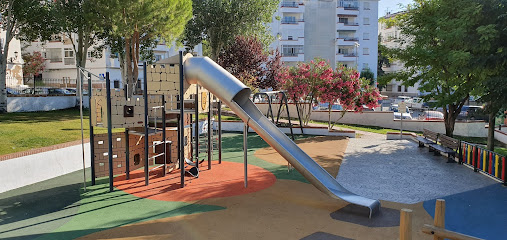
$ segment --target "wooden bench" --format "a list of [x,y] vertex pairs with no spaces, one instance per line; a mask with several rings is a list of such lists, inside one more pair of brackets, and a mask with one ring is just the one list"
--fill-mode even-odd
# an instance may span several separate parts
[[[417,141],[419,142],[419,147],[424,147],[425,144],[432,145],[437,144],[437,142],[439,134],[435,132],[425,129],[423,129],[423,136],[421,137],[422,136],[417,137]],[[432,150],[431,146],[430,148],[430,152]]]
[[455,162],[455,157],[459,150],[460,146],[460,140],[449,137],[445,135],[439,135],[438,138],[438,144],[433,144],[428,147],[432,148],[439,151],[435,151],[435,154],[438,154],[438,152],[445,153],[448,155],[448,162]]

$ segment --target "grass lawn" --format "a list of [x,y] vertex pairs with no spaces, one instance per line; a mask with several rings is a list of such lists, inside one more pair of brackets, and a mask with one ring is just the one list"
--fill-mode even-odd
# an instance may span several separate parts
[[[379,127],[373,126],[367,126],[351,124],[336,124],[333,126],[340,128],[346,128],[356,130],[381,134],[387,134],[387,132],[398,132],[401,130],[397,129],[392,129]],[[309,122],[328,126],[328,122],[322,121],[314,121],[312,120]],[[405,131],[404,129],[404,132],[418,133],[417,132],[411,131]]]
[[[0,114],[0,149],[0,155],[53,145],[81,139],[80,116],[79,109],[67,109],[62,110],[43,112],[17,113],[12,113]],[[85,110],[83,126],[85,130],[84,137],[88,139],[89,133],[89,112]],[[108,129],[102,128],[95,128],[94,133],[106,133]],[[120,131],[124,131],[124,129],[113,129],[114,132]]]

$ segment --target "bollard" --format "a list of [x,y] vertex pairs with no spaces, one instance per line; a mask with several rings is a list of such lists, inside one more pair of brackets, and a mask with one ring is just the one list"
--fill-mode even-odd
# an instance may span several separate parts
[[[441,228],[445,228],[445,200],[443,199],[437,199],[436,202],[435,211],[434,222],[434,226],[437,227]],[[434,236],[433,240],[443,240],[445,239],[435,236]]]
[[401,209],[400,212],[400,240],[412,240],[412,210],[410,209]]

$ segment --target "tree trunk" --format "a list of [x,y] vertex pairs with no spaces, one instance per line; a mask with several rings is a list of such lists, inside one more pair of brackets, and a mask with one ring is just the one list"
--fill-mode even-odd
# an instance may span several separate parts
[[489,113],[489,122],[488,126],[489,126],[488,130],[487,149],[491,151],[494,151],[494,142],[495,124],[495,120],[496,112],[491,112],[493,113]]
[[331,114],[332,104],[330,101],[328,109],[328,131],[331,131],[332,127],[331,120]]
[[446,133],[446,136],[453,137],[453,133],[455,125],[455,122],[457,114],[453,111],[455,110],[449,110],[448,114],[444,114],[447,116],[444,120]]
[[1,56],[0,63],[0,114],[2,113],[6,113],[7,111],[7,100],[6,81],[6,71],[7,65],[6,56]]
[[132,64],[131,55],[132,57],[131,48],[131,38],[125,38],[125,57],[126,73],[127,93],[127,97],[131,97],[133,95],[134,89],[134,83],[132,73]]

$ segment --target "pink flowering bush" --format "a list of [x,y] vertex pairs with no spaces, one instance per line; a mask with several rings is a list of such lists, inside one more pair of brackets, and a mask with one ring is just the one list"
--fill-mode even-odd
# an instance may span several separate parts
[[330,117],[332,105],[337,101],[342,105],[344,110],[362,111],[365,106],[372,109],[378,106],[378,100],[380,100],[380,94],[377,88],[369,86],[367,80],[360,77],[360,73],[353,69],[348,69],[342,66],[335,70],[330,66],[328,62],[322,59],[316,59],[308,63],[300,63],[297,67],[284,68],[276,78],[282,89],[285,89],[289,98],[301,104],[303,111],[303,121],[306,126],[309,122],[312,109],[312,104],[316,101],[325,102],[329,103],[329,127],[332,128]]

